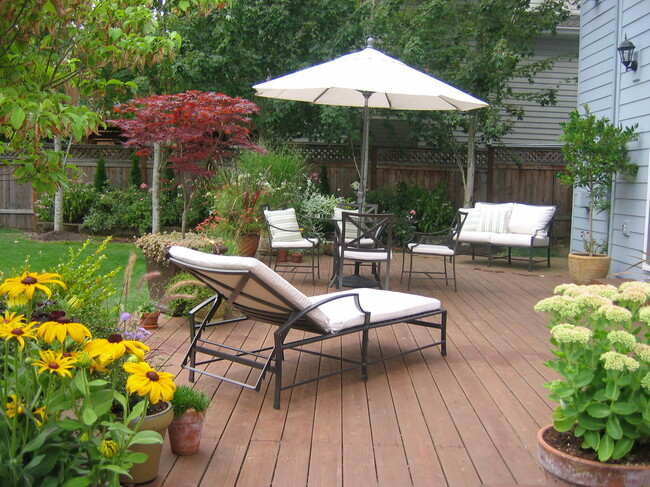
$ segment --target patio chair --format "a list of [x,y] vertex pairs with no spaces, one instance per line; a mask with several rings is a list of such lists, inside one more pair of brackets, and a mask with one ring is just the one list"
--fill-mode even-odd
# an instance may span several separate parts
[[[459,244],[458,237],[462,229],[464,223],[467,216],[466,212],[458,211],[455,216],[449,228],[438,232],[425,233],[421,232],[415,232],[414,237],[405,245],[403,254],[401,280],[403,281],[404,274],[408,274],[407,290],[410,290],[411,279],[444,279],[446,285],[449,285],[448,262],[452,267],[452,278],[454,285],[454,291],[457,291],[457,285],[455,263],[455,258]],[[431,270],[417,271],[413,271],[413,259],[414,255],[427,256],[437,256],[442,257],[443,265],[443,271],[435,271]],[[409,262],[408,269],[406,269],[406,261],[408,257]],[[414,273],[416,275],[422,275],[422,277],[413,277]]]
[[[435,298],[375,289],[361,289],[308,297],[259,260],[247,257],[213,255],[174,245],[169,251],[170,261],[193,275],[217,293],[191,310],[189,315],[190,345],[181,365],[189,371],[189,381],[194,382],[195,372],[259,391],[266,373],[275,375],[274,408],[280,409],[281,391],[339,373],[361,368],[361,380],[368,380],[368,365],[439,345],[442,356],[446,355],[446,312]],[[435,340],[428,332],[425,339],[418,338],[418,345],[414,348],[370,359],[368,355],[369,330],[393,324],[406,323],[440,330],[440,340]],[[276,325],[272,346],[250,350],[237,343],[227,343],[208,336],[207,327],[238,326],[237,322],[248,319]],[[337,360],[347,365],[338,370],[289,384],[283,384],[283,369],[286,353],[292,350]],[[320,352],[320,347],[304,348],[306,345],[352,333],[361,333],[360,357],[335,356]],[[259,371],[259,375],[245,382],[217,373],[209,364],[227,360]],[[224,300],[244,316],[212,322],[216,311]],[[197,324],[197,314],[206,310],[205,316]],[[210,336],[223,336],[216,329]],[[308,333],[291,333],[295,330]]]
[[[267,208],[263,210],[264,217],[267,225],[270,244],[269,259],[269,266],[271,265],[274,253],[275,251],[275,262],[273,268],[296,273],[311,273],[312,277],[312,284],[315,284],[315,277],[317,273],[320,279],[320,255],[318,251],[319,239],[314,237],[304,238],[299,227],[296,216],[295,209],[291,208],[282,210],[271,210]],[[311,252],[311,260],[307,263],[300,264],[289,262],[279,262],[277,252],[279,249],[290,250],[301,250]]]
[[[345,285],[352,287],[378,286],[388,290],[390,286],[390,263],[392,256],[392,231],[394,220],[394,214],[365,214],[342,211],[342,228],[335,257],[337,268],[335,276],[337,286],[339,290]],[[361,265],[371,265],[374,281],[367,282],[358,278],[345,284],[344,267],[347,261],[355,264],[355,276],[359,276]],[[381,283],[381,265],[385,263],[385,275],[383,287]]]

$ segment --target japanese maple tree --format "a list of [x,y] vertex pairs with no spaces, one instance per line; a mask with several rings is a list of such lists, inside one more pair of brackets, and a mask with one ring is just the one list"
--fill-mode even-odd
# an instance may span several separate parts
[[159,202],[160,175],[165,163],[173,169],[182,191],[184,202],[182,221],[182,231],[184,232],[194,181],[198,178],[212,176],[214,164],[230,156],[234,150],[249,149],[260,150],[251,137],[251,116],[260,110],[257,105],[245,99],[213,92],[188,91],[178,94],[149,96],[118,105],[113,109],[121,117],[107,122],[120,128],[128,139],[126,146],[142,148],[141,153],[154,153],[154,171],[152,180],[153,232],[160,232]]

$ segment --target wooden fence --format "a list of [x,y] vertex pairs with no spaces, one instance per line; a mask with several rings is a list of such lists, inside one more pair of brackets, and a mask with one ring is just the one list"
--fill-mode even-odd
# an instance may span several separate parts
[[[554,237],[565,238],[570,234],[571,189],[561,184],[555,175],[565,167],[560,150],[551,148],[491,148],[478,153],[474,201],[506,202],[511,201],[533,204],[557,205],[557,212],[554,227]],[[441,182],[447,183],[450,198],[456,207],[462,206],[463,200],[462,178],[452,154],[428,149],[403,149],[379,147],[370,151],[369,189],[393,186],[399,181],[429,189]],[[72,148],[69,161],[80,169],[80,173],[69,173],[71,177],[90,183],[94,176],[97,160],[101,157],[105,159],[109,180],[113,186],[127,187],[133,150],[121,146],[77,145]],[[34,230],[37,224],[33,209],[34,195],[30,185],[17,183],[11,176],[10,166],[0,166],[0,226]],[[342,147],[310,145],[305,147],[308,159],[316,167],[326,166],[331,190],[349,192],[350,184],[358,179],[357,170],[360,155]],[[151,176],[151,161],[141,161],[147,172],[147,182]]]

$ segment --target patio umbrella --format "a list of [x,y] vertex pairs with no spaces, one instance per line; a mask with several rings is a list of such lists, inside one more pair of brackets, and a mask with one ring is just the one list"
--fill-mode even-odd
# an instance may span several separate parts
[[369,130],[369,108],[385,108],[399,110],[451,110],[466,111],[487,106],[487,103],[422,72],[373,48],[373,38],[368,40],[368,47],[360,51],[262,83],[253,86],[258,96],[290,100],[311,102],[316,104],[363,107],[363,121],[359,200],[360,206],[365,200],[368,165]]

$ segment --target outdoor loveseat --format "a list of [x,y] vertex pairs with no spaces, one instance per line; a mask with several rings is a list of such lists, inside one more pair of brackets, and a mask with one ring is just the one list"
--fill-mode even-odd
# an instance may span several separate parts
[[[169,251],[170,261],[192,274],[214,291],[215,295],[191,310],[189,322],[191,343],[181,365],[191,373],[189,379],[192,383],[197,372],[258,391],[266,373],[275,374],[274,408],[279,409],[282,390],[357,368],[361,368],[361,379],[367,380],[369,365],[398,356],[436,346],[446,355],[446,313],[438,299],[404,293],[366,288],[308,297],[256,258],[213,255],[174,245]],[[436,340],[431,332],[418,336],[418,347],[370,359],[368,355],[369,330],[393,324],[406,323],[439,330],[440,338]],[[282,373],[286,352],[293,350],[342,361],[347,365],[338,370],[284,386]],[[273,345],[259,349],[249,350],[226,339],[215,339],[209,335],[226,336],[227,334],[212,333],[207,328],[212,326],[237,327],[239,322],[247,319],[277,325],[273,335]],[[303,348],[307,345],[352,333],[361,333],[359,357],[332,356],[318,351],[321,347]],[[228,360],[260,371],[255,379],[243,382],[227,377],[225,373],[217,373],[211,363]],[[244,316],[213,321],[217,310],[224,300]],[[197,315],[207,310],[205,316],[199,321]]]
[[[546,262],[549,268],[552,242],[551,227],[556,208],[555,206],[530,205],[518,203],[506,203],[498,204],[477,202],[474,208],[464,208],[460,210],[467,213],[467,217],[458,238],[458,242],[471,245],[472,259],[475,259],[475,245],[488,246],[488,267],[493,259],[507,258],[509,264],[514,260],[523,260],[512,257],[512,248],[521,248],[529,250],[528,260],[528,270],[531,271],[533,263]],[[508,256],[492,256],[493,247],[508,247]],[[542,259],[533,259],[533,253],[535,249],[546,249],[546,257]]]

